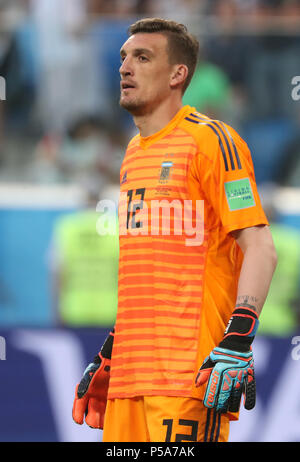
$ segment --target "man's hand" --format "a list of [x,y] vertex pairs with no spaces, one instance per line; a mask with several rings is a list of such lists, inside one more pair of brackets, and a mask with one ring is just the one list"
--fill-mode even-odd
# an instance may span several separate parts
[[250,306],[237,306],[233,312],[226,329],[222,340],[217,347],[214,348],[210,354],[204,361],[199,370],[195,381],[196,387],[207,383],[204,398],[204,405],[209,408],[214,408],[219,412],[224,413],[228,411],[236,413],[239,409],[243,392],[245,396],[244,407],[249,410],[255,406],[256,389],[254,373],[254,365],[251,344],[253,340],[259,324],[257,313]]
[[236,412],[239,410],[242,394],[245,394],[244,407],[249,410],[255,407],[256,388],[255,382],[252,350],[246,353],[238,352],[222,348],[216,347],[205,361],[199,370],[196,379],[196,387],[208,382],[205,393],[204,400],[204,405],[209,408],[214,408],[219,412]]
[[107,338],[99,354],[95,357],[93,362],[88,365],[79,384],[76,387],[72,415],[75,422],[82,425],[85,419],[86,424],[93,428],[103,429],[109,382],[110,372],[110,365],[114,334],[113,330]]

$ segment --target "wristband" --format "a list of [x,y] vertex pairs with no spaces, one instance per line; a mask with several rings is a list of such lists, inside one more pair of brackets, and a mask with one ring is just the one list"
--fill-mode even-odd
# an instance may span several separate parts
[[218,346],[222,348],[225,348],[237,351],[246,352],[250,350],[250,347],[253,341],[259,325],[258,315],[254,310],[248,307],[242,305],[238,305],[234,310],[225,330],[223,339]]

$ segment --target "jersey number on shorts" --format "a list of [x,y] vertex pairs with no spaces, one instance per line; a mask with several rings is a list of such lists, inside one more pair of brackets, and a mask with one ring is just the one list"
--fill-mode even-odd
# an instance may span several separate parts
[[[175,442],[190,441],[197,441],[198,423],[197,421],[181,419],[179,419],[179,425],[181,426],[190,427],[191,429],[190,434],[185,434],[177,433],[175,436]],[[173,419],[164,419],[162,424],[167,426],[167,430],[165,442],[170,442],[171,440],[173,424]]]

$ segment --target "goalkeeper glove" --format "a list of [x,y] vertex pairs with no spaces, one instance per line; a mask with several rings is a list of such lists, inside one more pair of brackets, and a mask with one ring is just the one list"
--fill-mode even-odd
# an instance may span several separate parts
[[75,396],[72,413],[73,419],[77,424],[83,424],[84,418],[85,416],[85,421],[90,427],[103,429],[105,411],[106,407],[108,387],[109,383],[111,355],[112,351],[114,335],[114,330],[112,330],[106,339],[99,353],[85,370],[82,378],[80,382],[76,387]]
[[253,356],[251,346],[259,323],[257,313],[248,307],[239,306],[235,308],[227,326],[223,339],[204,361],[198,372],[196,379],[196,388],[207,382],[204,398],[204,405],[209,408],[214,408],[219,412],[224,413],[228,411],[235,412],[239,410],[242,394],[245,394],[244,407],[249,410],[255,407],[256,391]]

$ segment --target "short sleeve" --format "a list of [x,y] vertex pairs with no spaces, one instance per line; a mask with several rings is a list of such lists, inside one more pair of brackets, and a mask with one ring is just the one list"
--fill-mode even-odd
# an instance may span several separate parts
[[199,151],[192,161],[190,172],[190,181],[198,181],[200,196],[205,198],[209,206],[214,210],[215,214],[220,221],[226,233],[236,230],[269,223],[263,210],[257,188],[252,160],[249,148],[243,139],[229,126],[219,121],[208,121],[205,125],[199,145]]

